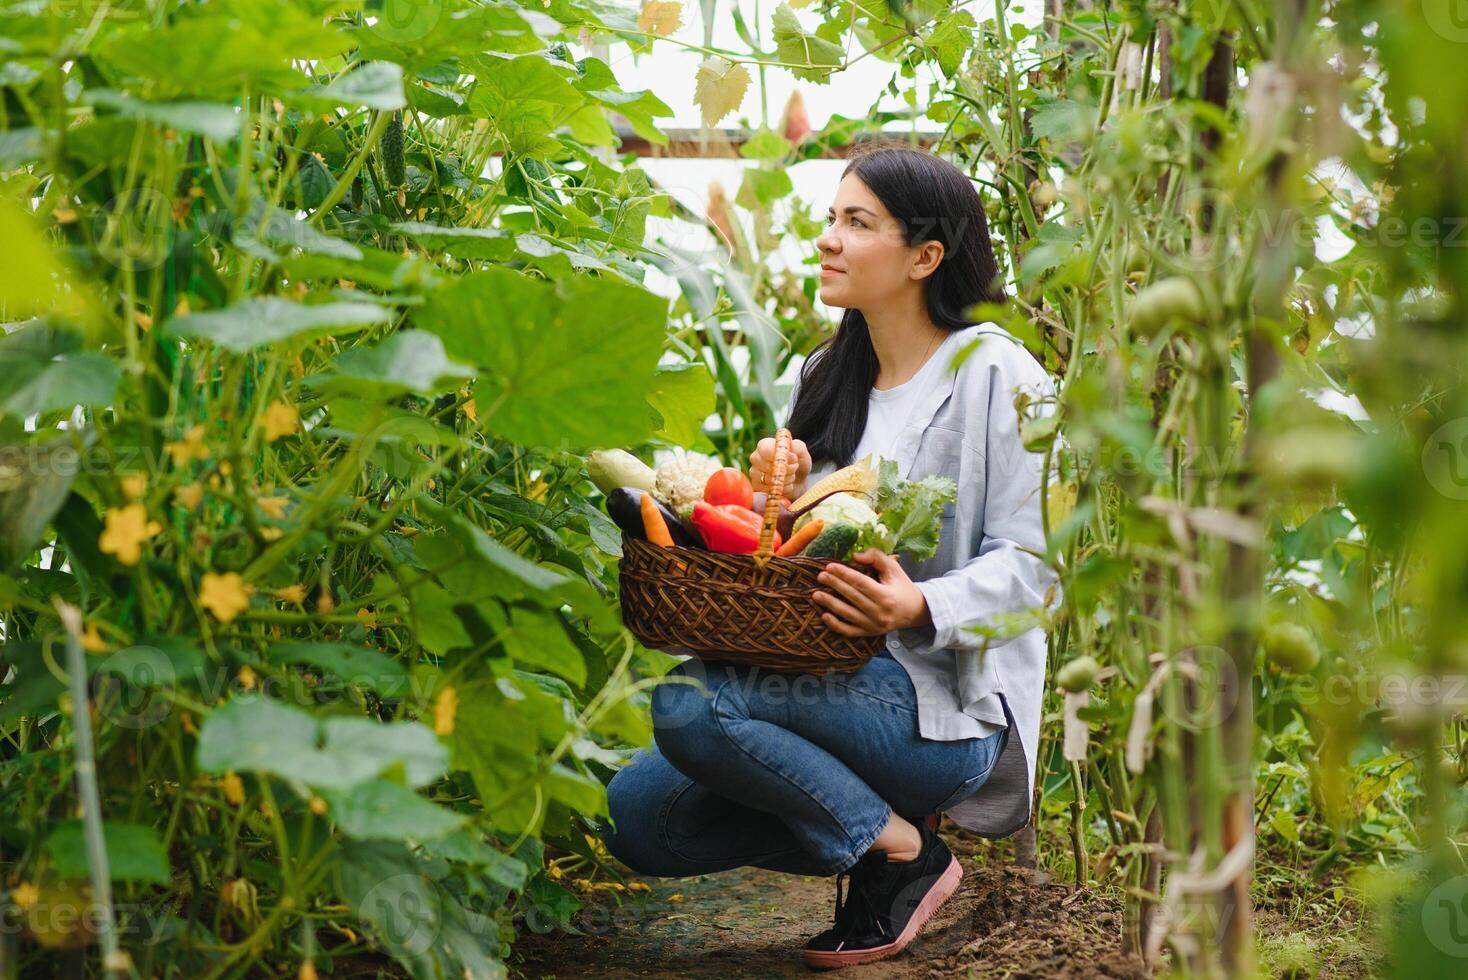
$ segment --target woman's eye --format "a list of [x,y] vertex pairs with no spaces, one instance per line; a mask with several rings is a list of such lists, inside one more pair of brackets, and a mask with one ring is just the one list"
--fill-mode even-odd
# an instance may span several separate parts
[[859,219],[853,217],[851,220],[854,225],[865,228],[867,226]]

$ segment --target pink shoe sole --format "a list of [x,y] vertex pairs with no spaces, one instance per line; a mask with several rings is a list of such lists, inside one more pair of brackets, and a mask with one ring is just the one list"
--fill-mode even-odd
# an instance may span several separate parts
[[895,941],[884,946],[847,952],[816,950],[803,950],[803,958],[808,965],[823,969],[831,969],[862,964],[890,957],[899,953],[907,947],[937,910],[957,889],[962,877],[962,870],[958,858],[953,856],[949,865],[915,911],[905,928]]

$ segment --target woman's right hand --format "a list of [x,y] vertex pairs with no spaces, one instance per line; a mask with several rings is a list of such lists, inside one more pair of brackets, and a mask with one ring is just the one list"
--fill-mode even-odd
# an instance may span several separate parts
[[[793,501],[805,492],[805,483],[812,469],[813,461],[805,442],[798,439],[792,439],[791,444],[795,462],[795,470],[793,474],[789,471],[789,461],[782,495]],[[772,437],[761,439],[750,458],[749,478],[755,492],[768,492],[770,475],[774,467],[776,440]]]

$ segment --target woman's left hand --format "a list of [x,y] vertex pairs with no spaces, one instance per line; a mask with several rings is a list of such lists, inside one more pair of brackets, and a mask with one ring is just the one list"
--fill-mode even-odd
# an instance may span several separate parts
[[929,620],[925,597],[911,580],[896,558],[873,548],[851,556],[853,562],[874,565],[880,578],[876,579],[837,562],[828,563],[818,580],[836,593],[817,591],[812,594],[814,600],[825,609],[821,617],[829,627],[846,636],[868,636],[884,634],[892,630],[921,625]]

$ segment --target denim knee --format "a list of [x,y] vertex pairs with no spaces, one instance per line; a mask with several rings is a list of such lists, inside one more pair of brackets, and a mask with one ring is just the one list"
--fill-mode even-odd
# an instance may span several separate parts
[[663,801],[651,798],[640,790],[636,780],[630,777],[624,778],[625,768],[614,775],[607,788],[608,816],[597,819],[596,825],[608,852],[635,873],[656,877],[677,877],[686,873],[676,866],[674,857],[661,846],[658,824],[659,810]]
[[709,752],[718,752],[722,736],[714,711],[715,691],[708,688],[701,670],[687,671],[681,665],[669,673],[668,677],[693,676],[704,682],[696,686],[681,682],[664,682],[653,690],[650,705],[654,739],[665,756],[674,763],[695,764]]

